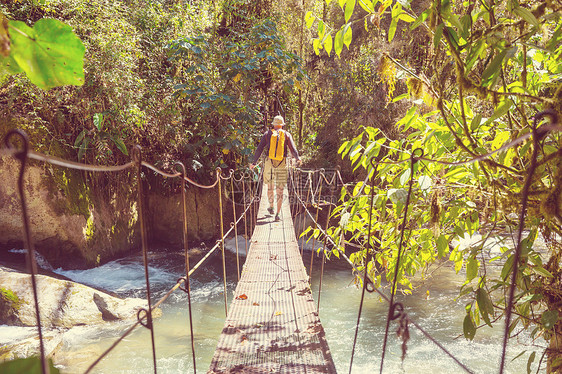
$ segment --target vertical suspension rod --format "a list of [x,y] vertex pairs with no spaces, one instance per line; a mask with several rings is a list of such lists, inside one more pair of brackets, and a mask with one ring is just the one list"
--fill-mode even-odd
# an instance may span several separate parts
[[226,273],[225,246],[224,248],[224,226],[223,211],[222,192],[221,173],[221,169],[217,168],[216,170],[218,182],[219,202],[220,229],[221,235],[221,249],[222,257],[223,277],[224,295],[225,311],[225,315],[228,316],[227,296]]
[[185,165],[179,161],[175,164],[180,166],[182,174],[181,183],[181,190],[183,221],[183,240],[184,246],[185,268],[185,288],[188,298],[188,306],[190,330],[191,350],[192,350],[193,366],[194,373],[196,373],[196,360],[194,342],[193,320],[192,309],[190,283],[190,278],[189,274],[190,270],[190,264],[188,250],[188,228],[187,217],[186,194],[186,188],[185,184],[186,172]]
[[50,369],[46,359],[43,337],[40,314],[36,276],[37,270],[35,259],[35,252],[30,229],[30,225],[25,196],[24,182],[25,172],[28,157],[29,141],[27,136],[22,130],[12,130],[5,136],[4,143],[7,148],[15,148],[10,141],[10,137],[19,136],[22,143],[22,150],[13,156],[20,161],[20,170],[18,180],[18,189],[20,197],[24,233],[25,247],[27,248],[26,259],[27,270],[30,273],[34,300],[37,325],[39,338],[39,346],[42,374],[50,374]]
[[141,176],[142,172],[142,150],[140,146],[136,145],[133,151],[133,158],[137,165],[137,174],[138,210],[141,235],[143,259],[146,284],[146,289],[148,308],[146,312],[147,316],[147,326],[150,330],[152,346],[154,374],[157,374],[156,353],[155,347],[154,328],[152,314],[151,293],[148,268],[148,257],[147,252],[148,250],[147,235],[144,217],[143,200],[143,189]]
[[240,278],[240,274],[239,255],[238,236],[237,227],[236,221],[237,223],[237,218],[236,211],[234,193],[234,170],[230,169],[231,192],[232,206],[233,212],[234,228],[234,232],[236,252],[237,275],[237,279],[239,282]]

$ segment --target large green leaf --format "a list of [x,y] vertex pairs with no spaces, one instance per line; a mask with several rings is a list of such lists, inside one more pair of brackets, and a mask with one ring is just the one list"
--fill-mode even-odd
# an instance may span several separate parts
[[352,29],[351,24],[347,24],[344,28],[343,43],[347,46],[348,50],[352,40]]
[[[41,364],[41,360],[37,357],[30,357],[23,359],[17,359],[9,361],[4,362],[0,364],[0,373],[7,374],[19,374],[23,373],[30,374],[38,374],[42,373]],[[59,370],[54,367],[52,361],[48,359],[48,363],[49,369],[51,374],[56,374],[60,373]]]
[[474,256],[472,256],[468,259],[466,267],[466,273],[467,281],[470,281],[475,278],[478,274],[478,270],[479,264],[477,260]]
[[330,56],[333,46],[333,40],[331,34],[327,34],[324,44],[324,48],[329,56]]
[[466,339],[473,340],[474,337],[476,332],[476,328],[469,313],[467,313],[463,322],[463,332]]
[[85,48],[82,42],[72,31],[71,27],[59,21],[52,19],[39,19],[32,28],[19,21],[9,21],[11,41],[11,56],[32,82],[40,88],[47,89],[64,85],[82,85],[84,81],[83,61]]
[[503,62],[506,56],[508,49],[503,49],[497,54],[491,62],[486,68],[482,74],[482,87],[486,87],[492,84],[495,80],[499,74]]
[[345,10],[345,22],[348,22],[352,15],[356,4],[356,0],[348,0],[346,1]]
[[341,28],[336,34],[334,40],[334,50],[339,57],[343,49],[343,34]]
[[559,315],[557,310],[550,310],[544,312],[541,317],[541,324],[547,329],[552,329],[558,320]]
[[483,318],[487,324],[491,326],[489,316],[494,314],[494,307],[489,295],[487,291],[483,288],[479,288],[476,292],[476,298],[478,305],[480,311]]

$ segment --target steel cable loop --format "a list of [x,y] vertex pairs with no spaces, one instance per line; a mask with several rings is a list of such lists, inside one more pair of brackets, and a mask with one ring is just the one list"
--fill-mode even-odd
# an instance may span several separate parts
[[[29,140],[24,131],[17,129],[8,132],[4,139],[5,148],[13,150],[12,154],[20,163],[20,167],[18,179],[18,191],[20,196],[21,208],[24,231],[24,242],[27,249],[26,258],[26,264],[31,278],[32,290],[35,306],[35,311],[38,331],[41,368],[42,374],[50,374],[50,369],[47,363],[43,338],[38,296],[37,281],[36,277],[37,269],[33,239],[32,238],[30,224],[25,195],[24,181],[25,177],[25,170],[29,153]],[[19,137],[21,142],[22,149],[19,152],[10,139],[14,137]]]
[[377,169],[378,165],[374,163],[375,159],[371,159],[371,164],[374,169],[373,174],[371,178],[371,190],[369,214],[368,229],[368,234],[366,250],[364,264],[364,275],[363,284],[359,308],[354,339],[353,344],[350,361],[349,374],[351,374],[354,356],[358,334],[360,323],[361,316],[364,303],[365,291],[367,290],[368,268],[369,259],[368,258],[369,252],[371,252],[371,256],[373,256],[371,245],[372,225],[373,208],[374,202],[375,179],[377,175]]
[[217,170],[218,172],[220,169],[219,175],[222,180],[228,180],[233,177],[233,169],[229,169],[229,173],[225,176],[222,175],[222,168],[218,167]]
[[[513,264],[511,271],[512,275],[508,296],[508,302],[506,308],[506,314],[505,321],[503,342],[499,373],[503,374],[505,364],[506,348],[508,343],[511,318],[514,301],[517,274],[519,266],[519,262],[521,255],[521,249],[522,235],[524,227],[528,201],[529,192],[535,170],[537,166],[539,147],[541,139],[547,135],[553,128],[557,128],[555,125],[558,120],[556,113],[549,110],[540,112],[535,115],[532,129],[533,143],[533,152],[527,172],[527,177],[522,192],[522,203],[518,226],[517,237],[517,245],[515,249]],[[551,116],[551,125],[538,127],[538,121],[548,115]]]
[[[140,308],[137,312],[137,320],[140,325],[150,330],[152,330],[152,319],[148,317],[149,313],[149,311],[145,308]],[[147,318],[147,322],[143,322],[145,318]],[[141,317],[141,313],[144,313],[144,316]]]
[[336,173],[333,174],[332,177],[331,181],[328,181],[327,176],[326,178],[325,172],[321,171],[320,174],[320,175],[327,185],[330,186],[335,182],[336,178]]

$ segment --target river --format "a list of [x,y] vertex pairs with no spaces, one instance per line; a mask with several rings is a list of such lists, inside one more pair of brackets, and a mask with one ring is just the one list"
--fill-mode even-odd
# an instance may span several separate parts
[[[468,341],[461,335],[466,297],[455,300],[462,277],[444,265],[428,279],[418,283],[413,295],[397,297],[405,306],[408,315],[475,373],[498,373],[503,327],[502,323],[479,329],[473,341]],[[326,265],[323,281],[320,308],[320,316],[338,373],[348,373],[351,353],[361,292],[355,285],[348,265],[342,261],[328,261]],[[215,256],[208,264],[195,273],[191,280],[197,372],[207,372],[224,322],[225,314],[220,256]],[[185,373],[193,371],[186,293],[178,290],[161,306],[163,314],[155,322],[157,364],[159,373]],[[407,356],[402,364],[401,357],[401,343],[396,337],[397,322],[392,322],[383,373],[462,373],[460,367],[414,327],[410,326],[410,340],[407,345]],[[131,325],[119,322],[100,327],[78,326],[65,333],[63,350],[54,359],[63,373],[81,373]],[[123,296],[144,297],[144,272],[141,254],[113,261],[94,269],[78,271],[56,271],[76,281],[109,290]],[[374,293],[366,296],[354,360],[352,373],[370,373],[379,372],[382,345],[386,321],[387,305]],[[93,373],[152,373],[152,353],[149,330],[140,327],[125,339],[94,368]],[[184,265],[182,252],[161,249],[151,252],[149,257],[151,286],[156,300],[163,296],[182,274]],[[527,373],[527,359],[530,352],[537,350],[537,357],[543,352],[531,345],[527,336],[523,334],[509,342],[506,373]],[[227,282],[229,303],[236,285],[236,261],[233,253],[228,253]],[[315,259],[312,280],[312,293],[317,301],[321,261]],[[309,262],[310,252],[305,250],[305,265]],[[533,373],[537,370],[538,357],[532,367]],[[512,361],[524,349],[526,354]],[[18,327],[11,331],[16,337]]]

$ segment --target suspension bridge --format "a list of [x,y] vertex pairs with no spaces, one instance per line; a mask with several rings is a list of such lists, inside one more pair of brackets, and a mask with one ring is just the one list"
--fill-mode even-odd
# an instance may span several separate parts
[[[136,328],[141,326],[150,330],[154,374],[158,371],[152,311],[179,289],[188,295],[189,333],[191,340],[191,354],[193,361],[193,373],[197,371],[191,302],[190,277],[218,250],[222,255],[225,311],[226,319],[208,373],[335,373],[336,369],[310,288],[309,275],[304,266],[292,219],[296,215],[308,217],[323,240],[323,248],[337,249],[356,274],[363,275],[362,283],[363,287],[350,363],[351,374],[365,291],[376,292],[389,304],[387,322],[381,354],[380,372],[383,373],[390,321],[398,320],[404,344],[407,340],[409,326],[416,329],[454,361],[463,372],[474,373],[410,317],[402,304],[394,301],[396,277],[392,285],[390,296],[374,286],[374,281],[367,272],[350,260],[326,232],[329,219],[323,227],[318,221],[318,210],[324,186],[333,190],[344,186],[338,171],[334,171],[330,178],[324,170],[290,169],[290,184],[285,191],[280,221],[275,221],[267,212],[266,188],[261,188],[261,179],[245,173],[236,177],[235,170],[225,177],[217,168],[215,182],[210,185],[201,185],[187,177],[184,165],[178,162],[176,171],[170,173],[159,169],[143,160],[140,147],[134,148],[132,162],[116,166],[97,166],[78,163],[30,151],[26,134],[17,129],[6,135],[0,157],[15,157],[21,164],[18,182],[24,232],[23,239],[27,252],[26,256],[35,302],[41,370],[47,374],[50,370],[45,353],[37,292],[35,253],[25,198],[24,175],[26,164],[30,159],[62,167],[94,172],[118,172],[129,169],[136,169],[137,199],[145,272],[147,307],[139,311],[136,322],[128,329],[104,352],[92,362],[85,373],[93,372],[97,364],[102,360]],[[150,288],[147,234],[143,214],[143,190],[141,180],[143,167],[167,178],[179,178],[181,182],[181,202],[183,209],[183,236],[185,255],[185,276],[179,279],[160,300],[153,302]],[[203,189],[218,189],[221,223],[221,238],[194,267],[189,264],[187,232],[186,182]],[[241,266],[237,251],[238,284],[229,308],[227,291],[224,240],[231,233],[238,235],[238,226],[243,226],[244,234],[252,237],[245,263]],[[241,185],[243,208],[237,215],[235,200],[231,199],[235,220],[228,231],[224,233],[223,211],[225,206],[223,193],[229,190],[234,198],[234,184]],[[515,146],[532,136],[535,151],[545,131],[561,131],[553,119],[551,126],[542,126],[539,133],[536,123],[532,133],[524,135],[493,152],[458,164],[480,161],[506,148]],[[410,162],[412,169],[404,217],[405,221],[412,187],[414,163],[418,161],[453,163],[425,158],[422,153],[413,151],[410,158],[398,162]],[[513,305],[513,293],[509,297],[502,356],[499,373],[503,373],[506,347],[509,336],[510,311]],[[519,254],[528,191],[523,191],[523,204],[515,253]],[[397,267],[400,262],[404,225],[403,223],[398,252]],[[526,184],[531,180],[534,169],[532,162]],[[329,204],[328,218],[333,205]],[[325,251],[321,251],[323,265]],[[512,276],[512,289],[516,281]],[[301,222],[304,231],[304,218]],[[372,160],[375,171],[376,163]]]

